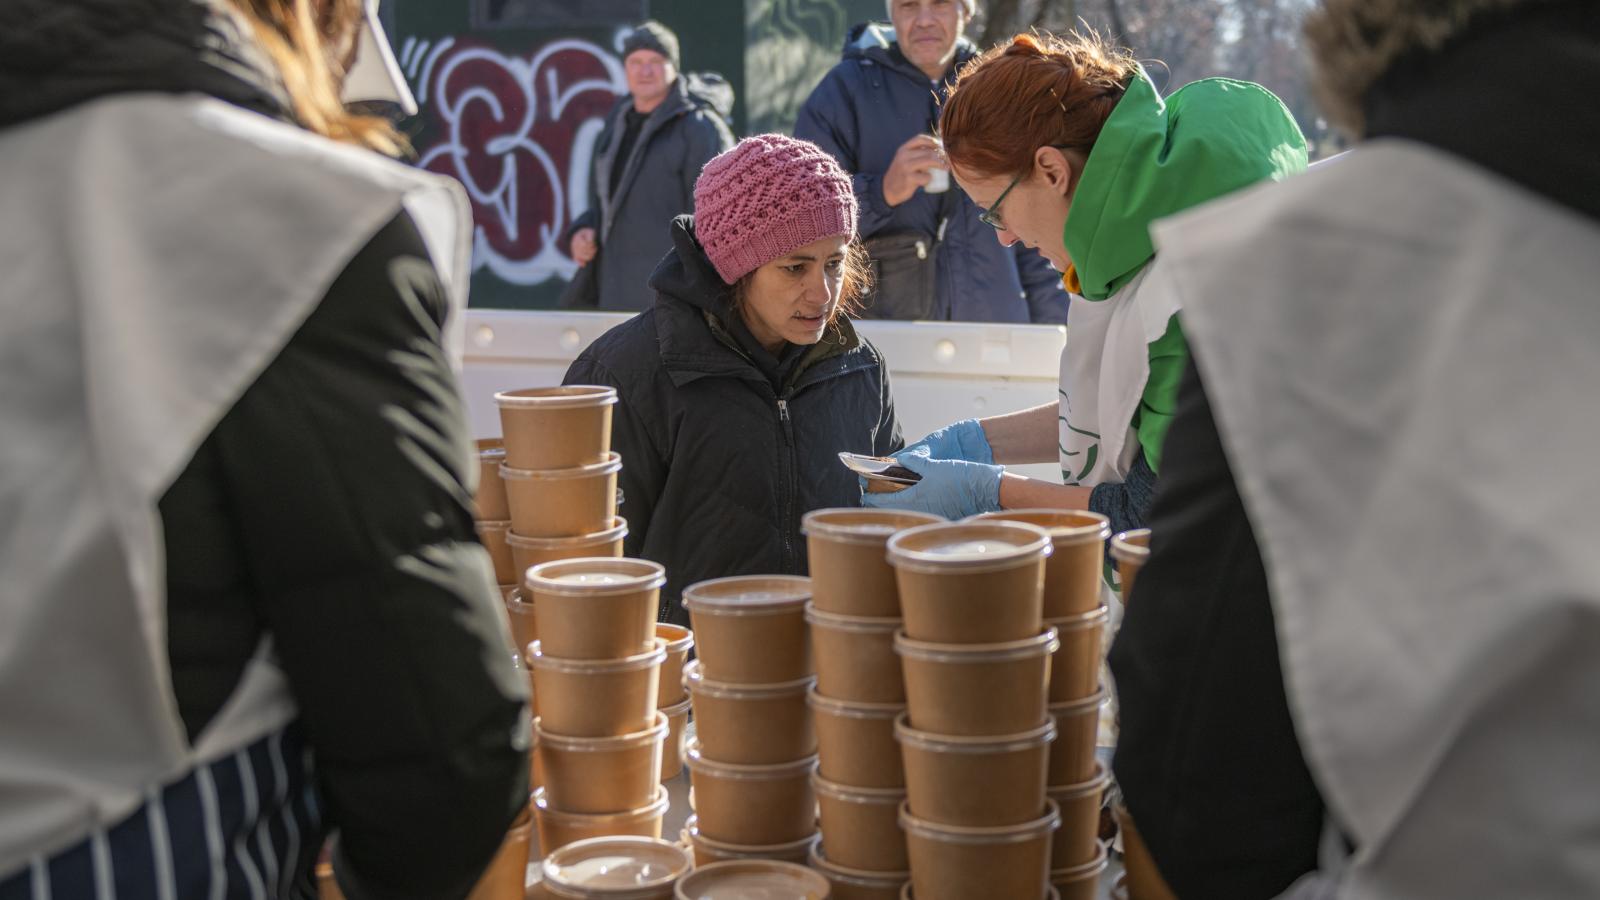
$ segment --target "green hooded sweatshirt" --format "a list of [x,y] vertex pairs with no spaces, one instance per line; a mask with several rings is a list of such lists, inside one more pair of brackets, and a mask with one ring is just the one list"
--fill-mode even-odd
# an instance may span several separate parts
[[[1082,286],[1082,297],[1091,302],[1103,301],[1122,289],[1155,255],[1148,226],[1160,219],[1264,180],[1281,180],[1308,167],[1307,144],[1291,114],[1278,98],[1260,85],[1220,78],[1203,79],[1185,86],[1163,101],[1141,67],[1106,122],[1085,164],[1064,230],[1063,241]],[[1176,315],[1162,337],[1150,344],[1150,373],[1134,425],[1151,470],[1159,471],[1161,446],[1174,411],[1179,380],[1187,360],[1187,347]]]

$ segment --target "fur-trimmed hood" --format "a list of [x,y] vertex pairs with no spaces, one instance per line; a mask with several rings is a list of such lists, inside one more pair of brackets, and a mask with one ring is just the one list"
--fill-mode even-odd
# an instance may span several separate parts
[[1326,0],[1308,17],[1305,32],[1315,63],[1315,85],[1322,107],[1332,121],[1358,137],[1366,134],[1365,98],[1370,90],[1403,59],[1417,53],[1436,53],[1487,18],[1513,14],[1540,6],[1551,6],[1564,0]]

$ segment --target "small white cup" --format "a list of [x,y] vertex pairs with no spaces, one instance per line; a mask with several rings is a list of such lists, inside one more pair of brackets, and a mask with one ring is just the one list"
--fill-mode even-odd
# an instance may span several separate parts
[[934,168],[927,170],[931,180],[923,188],[926,193],[935,194],[946,192],[949,188],[950,182],[948,170],[943,168]]

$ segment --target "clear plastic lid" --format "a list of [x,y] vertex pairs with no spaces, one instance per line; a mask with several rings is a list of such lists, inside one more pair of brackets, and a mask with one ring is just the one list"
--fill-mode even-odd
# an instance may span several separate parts
[[739,700],[769,699],[804,693],[810,690],[815,683],[817,677],[812,675],[786,682],[755,684],[732,683],[709,680],[704,677],[701,661],[697,659],[687,663],[682,674],[683,687],[692,695]]
[[1047,745],[1057,737],[1055,721],[1047,716],[1044,724],[1030,730],[1007,735],[946,735],[918,730],[910,726],[908,715],[903,714],[895,721],[895,738],[901,745],[944,753],[993,754],[1016,752]]
[[1051,536],[1053,543],[1057,546],[1107,540],[1111,535],[1109,519],[1103,515],[1086,510],[1046,509],[1018,509],[984,513],[973,517],[968,521],[1009,521],[1029,524],[1042,528]]
[[669,653],[685,653],[694,645],[694,637],[691,629],[670,623],[657,623],[656,628],[656,636],[666,641],[666,648]]
[[540,745],[564,752],[617,752],[664,741],[670,727],[665,715],[657,710],[653,726],[645,730],[628,734],[604,737],[571,737],[543,731],[540,718],[534,717],[533,724],[535,735]]
[[1143,563],[1149,555],[1150,528],[1120,532],[1112,538],[1110,552],[1112,557],[1120,562]]
[[671,885],[692,867],[688,851],[678,845],[664,840],[646,837],[612,836],[585,839],[566,845],[550,854],[542,863],[545,888],[563,898],[606,900],[636,900],[658,896],[662,888]]
[[626,520],[618,516],[612,519],[611,527],[603,531],[571,537],[549,538],[535,538],[519,535],[514,532],[508,532],[506,539],[509,544],[525,549],[548,551],[577,547],[596,546],[617,541],[625,537],[628,531]]
[[530,469],[518,469],[502,463],[498,471],[503,481],[544,481],[567,480],[608,475],[621,471],[622,465],[620,454],[614,451],[607,451],[606,457],[601,461],[571,468],[534,470]]
[[685,762],[693,773],[704,773],[709,776],[733,780],[758,781],[769,781],[809,775],[816,767],[818,759],[816,753],[795,761],[766,765],[736,764],[707,760],[702,756],[698,739],[691,738],[686,741],[684,753]]
[[884,510],[865,508],[830,508],[811,511],[802,517],[801,533],[835,541],[881,545],[897,532],[913,527],[944,522],[943,518],[933,514],[907,510]]
[[823,900],[830,896],[830,884],[820,873],[797,864],[770,860],[731,860],[699,867],[679,881],[676,889],[679,900]]
[[665,569],[659,564],[648,560],[615,557],[579,557],[543,563],[530,568],[525,575],[525,584],[532,592],[565,596],[605,596],[657,589],[666,583]]
[[625,657],[590,659],[575,659],[547,656],[542,651],[542,641],[533,640],[527,648],[526,661],[529,668],[558,672],[589,675],[632,671],[659,666],[666,658],[665,642],[659,638],[654,638],[651,650]]
[[926,572],[982,572],[1009,569],[1049,555],[1052,545],[1048,534],[1039,527],[1018,522],[1000,521],[970,521],[921,526],[898,533],[888,541],[888,560],[897,568]]
[[1061,647],[1057,629],[1047,625],[1035,636],[1021,640],[983,644],[955,644],[920,641],[909,638],[903,630],[897,632],[894,641],[894,650],[900,657],[947,664],[984,664],[1020,660],[1052,654]]
[[1019,825],[996,826],[964,826],[931,823],[916,817],[910,813],[908,804],[902,804],[899,815],[899,823],[907,834],[944,843],[963,844],[1007,844],[1047,838],[1061,825],[1060,809],[1055,802],[1047,799],[1045,803],[1045,814],[1036,819]]
[[814,710],[833,716],[858,719],[893,719],[906,710],[906,703],[874,703],[843,701],[823,696],[814,689],[808,692],[807,699],[808,705]]
[[530,388],[498,392],[494,396],[495,403],[501,407],[546,409],[569,408],[610,405],[618,402],[618,394],[615,388],[607,386],[583,385],[566,385],[560,386]]
[[824,872],[830,882],[858,887],[867,890],[881,890],[898,888],[909,880],[910,876],[909,870],[898,872],[876,872],[860,870],[837,865],[826,858],[824,844],[820,840],[811,849],[809,860],[811,868]]
[[805,606],[805,616],[808,623],[828,629],[857,633],[873,633],[892,632],[899,629],[903,620],[897,617],[870,617],[854,616],[828,612],[816,608],[814,602],[808,602]]
[[722,578],[699,582],[683,590],[682,602],[685,609],[721,615],[756,615],[778,613],[801,609],[811,596],[810,579],[798,576],[766,575],[753,575]]

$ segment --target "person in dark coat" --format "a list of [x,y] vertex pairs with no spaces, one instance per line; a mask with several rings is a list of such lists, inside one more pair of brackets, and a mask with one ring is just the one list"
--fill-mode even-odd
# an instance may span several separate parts
[[316,897],[312,867],[328,835],[334,877],[349,900],[465,897],[528,802],[528,680],[517,665],[489,557],[473,529],[471,437],[449,350],[451,313],[465,309],[467,215],[460,185],[372,152],[401,146],[389,124],[345,110],[327,61],[354,40],[365,9],[363,48],[382,46],[371,2],[274,0],[14,0],[0,5],[0,269],[0,383],[0,471],[0,898]]
[[806,574],[808,557],[799,526],[802,514],[815,508],[859,505],[857,477],[836,458],[841,450],[882,456],[903,445],[885,364],[876,348],[854,330],[845,312],[862,287],[865,267],[855,240],[856,205],[848,177],[820,147],[780,135],[750,137],[707,165],[695,188],[694,213],[670,224],[674,244],[649,281],[657,296],[655,307],[606,333],[583,352],[566,373],[565,383],[615,386],[620,395],[612,446],[623,458],[621,515],[629,522],[625,553],[662,563],[669,578],[662,593],[661,619],[687,625],[679,597],[684,587],[704,579],[742,574]]
[[[1152,544],[1109,658],[1121,706],[1115,769],[1128,808],[1162,875],[1183,899],[1600,897],[1592,839],[1595,827],[1596,525],[1583,510],[1598,484],[1589,456],[1597,433],[1587,409],[1597,370],[1594,247],[1600,246],[1600,111],[1588,95],[1600,79],[1600,8],[1586,0],[1324,0],[1306,27],[1326,113],[1360,141],[1349,153],[1282,184],[1157,228],[1155,238],[1187,288],[1194,349],[1180,388],[1151,519]],[[1512,346],[1524,334],[1534,351],[1502,359],[1483,349]],[[1527,472],[1564,473],[1546,486]],[[1477,127],[1491,109],[1498,127]]]
[[[874,302],[862,315],[878,318],[1037,323],[1061,323],[1067,320],[1068,298],[1059,274],[1042,255],[1024,245],[1001,246],[979,218],[980,211],[957,185],[950,183],[933,133],[939,110],[958,69],[977,55],[976,47],[961,34],[974,12],[972,0],[890,0],[893,28],[880,23],[859,24],[848,36],[843,57],[806,100],[797,119],[794,135],[822,146],[851,174],[860,209],[860,231],[864,240],[893,235],[925,235],[936,246],[933,295],[897,295],[893,284],[882,285]],[[930,192],[931,179],[948,185],[944,192]]]
[[563,295],[563,306],[619,311],[647,310],[653,299],[647,283],[654,266],[671,245],[666,224],[693,207],[693,186],[704,164],[734,143],[726,118],[732,114],[733,88],[714,74],[680,75],[677,37],[661,24],[651,21],[638,25],[624,41],[623,51],[629,91],[611,110],[596,145],[588,208],[573,221],[566,234],[567,251],[581,267]]

